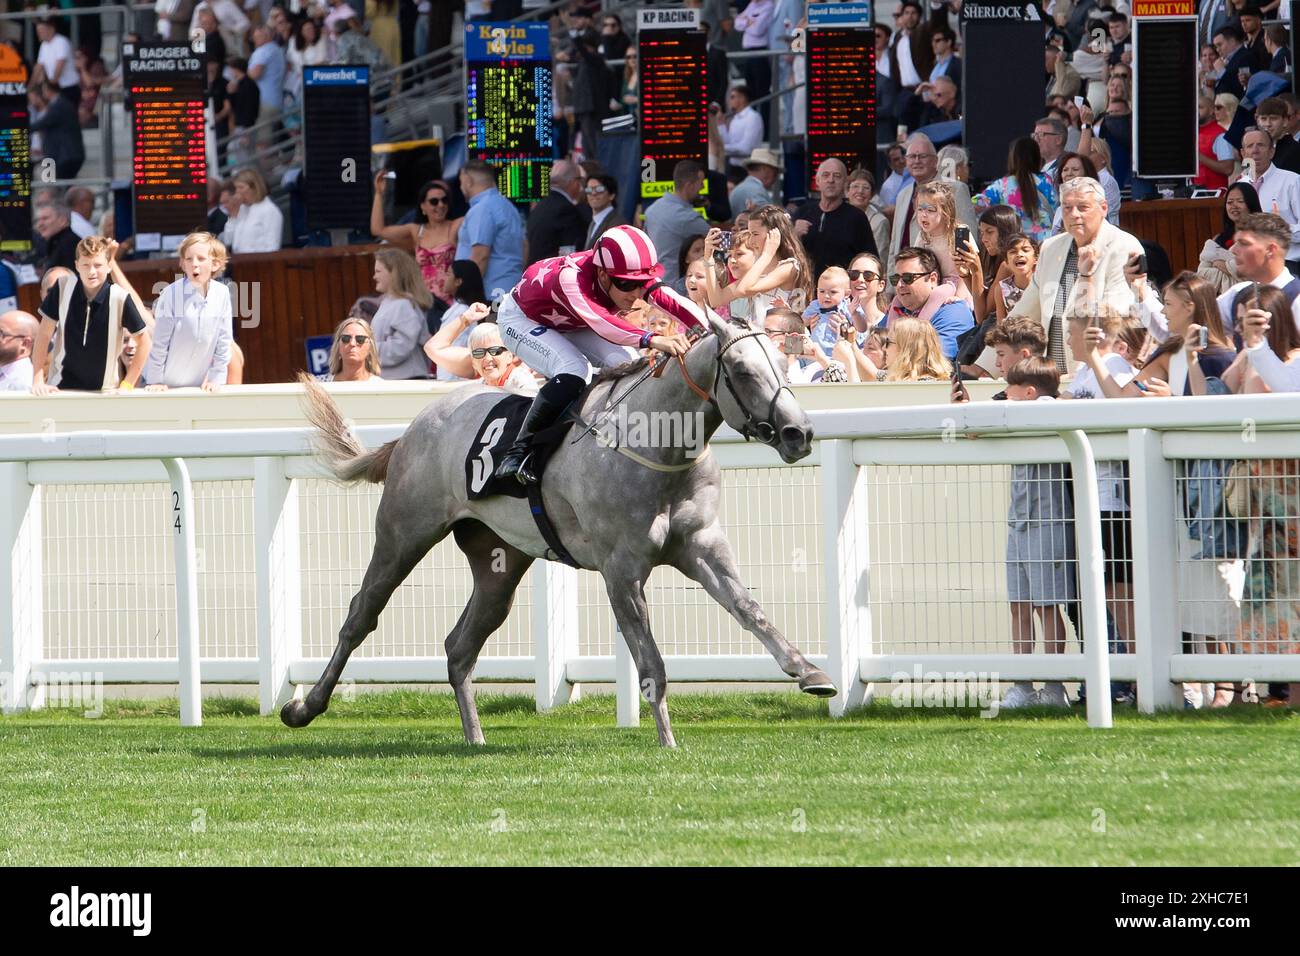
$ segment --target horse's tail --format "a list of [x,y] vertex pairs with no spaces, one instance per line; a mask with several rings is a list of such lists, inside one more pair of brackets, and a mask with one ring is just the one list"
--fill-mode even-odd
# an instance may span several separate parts
[[386,478],[391,458],[399,439],[388,442],[373,451],[367,451],[354,437],[338,406],[326,390],[307,374],[299,373],[298,380],[305,388],[305,415],[318,432],[315,444],[318,454],[330,468],[337,480],[347,483],[367,482],[382,483]]

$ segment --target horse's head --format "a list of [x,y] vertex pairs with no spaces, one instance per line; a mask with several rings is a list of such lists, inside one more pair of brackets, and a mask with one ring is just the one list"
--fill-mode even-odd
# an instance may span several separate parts
[[718,372],[715,378],[714,396],[724,421],[747,438],[752,437],[774,448],[786,463],[796,462],[810,454],[813,435],[812,423],[795,398],[781,369],[783,364],[766,334],[743,323],[727,322],[710,313],[710,323],[718,343]]

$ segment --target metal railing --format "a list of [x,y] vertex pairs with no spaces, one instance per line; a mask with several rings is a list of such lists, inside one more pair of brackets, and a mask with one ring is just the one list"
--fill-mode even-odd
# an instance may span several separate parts
[[[831,706],[836,716],[866,700],[874,683],[956,674],[993,675],[993,681],[1084,680],[1090,726],[1110,726],[1109,678],[1134,681],[1142,711],[1178,706],[1177,681],[1300,680],[1300,656],[1286,653],[1284,631],[1239,643],[1240,653],[1197,653],[1183,648],[1180,609],[1206,600],[1181,578],[1190,558],[1178,550],[1188,519],[1180,502],[1192,462],[1205,460],[1274,462],[1260,473],[1289,474],[1300,436],[1300,396],[1267,395],[1056,403],[1010,402],[810,412],[818,438],[812,455],[797,466],[782,466],[768,449],[745,444],[725,427],[712,441],[723,472],[723,519],[747,585],[780,627],[832,676],[841,692]],[[324,471],[310,457],[306,428],[176,432],[91,432],[0,437],[0,661],[7,712],[26,706],[26,689],[48,668],[96,673],[106,682],[181,683],[184,723],[199,722],[199,681],[257,684],[264,714],[318,676],[370,549],[375,488],[341,489],[319,481]],[[483,680],[535,682],[538,708],[554,707],[582,682],[617,682],[622,719],[635,720],[637,684],[593,574],[539,562],[505,632],[504,654],[487,654],[477,670]],[[1070,461],[1077,567],[1076,653],[1014,653],[1006,636],[1007,586],[996,574],[1006,533],[1007,465]],[[360,682],[445,682],[446,664],[437,647],[468,595],[469,577],[451,543],[437,547],[403,588],[344,677]],[[777,666],[692,585],[672,572],[651,582],[654,625],[672,681],[781,681]],[[1131,630],[1125,647],[1110,646],[1096,459],[1128,463],[1132,547]],[[1254,529],[1246,570],[1294,574],[1283,556],[1270,566]],[[1236,606],[1272,610],[1300,597],[1248,589]],[[86,511],[61,486],[90,486],[105,510]],[[358,428],[367,445],[397,437],[404,425]],[[1286,493],[1300,501],[1300,475]]]

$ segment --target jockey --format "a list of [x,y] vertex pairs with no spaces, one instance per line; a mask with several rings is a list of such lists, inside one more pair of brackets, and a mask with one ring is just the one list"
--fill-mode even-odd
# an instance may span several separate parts
[[659,282],[663,270],[648,234],[625,224],[606,231],[591,250],[538,261],[527,269],[518,285],[500,301],[497,319],[504,343],[529,367],[547,377],[531,407],[514,444],[502,458],[495,477],[514,477],[521,483],[535,482],[538,477],[526,461],[532,436],[557,420],[590,382],[594,368],[617,365],[637,358],[636,348],[650,347],[673,356],[683,355],[691,344],[684,334],[658,335],[634,325],[619,315],[644,298],[688,326],[708,328],[705,309]]

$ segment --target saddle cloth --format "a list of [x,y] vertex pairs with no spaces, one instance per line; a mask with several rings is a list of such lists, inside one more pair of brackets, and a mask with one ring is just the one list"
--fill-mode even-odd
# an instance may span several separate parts
[[[506,395],[489,411],[479,428],[466,456],[465,465],[467,495],[470,500],[478,500],[495,495],[503,495],[522,499],[528,497],[527,488],[513,478],[501,480],[493,477],[500,459],[516,440],[532,401],[528,396]],[[547,460],[574,422],[567,416],[534,436],[531,453],[534,469],[540,479]]]

